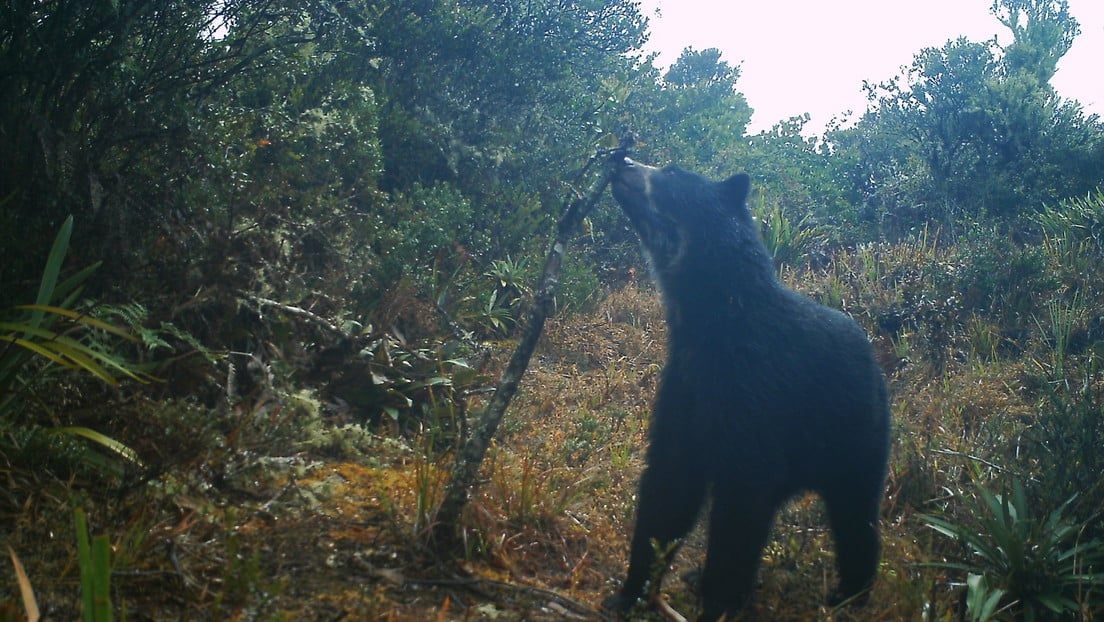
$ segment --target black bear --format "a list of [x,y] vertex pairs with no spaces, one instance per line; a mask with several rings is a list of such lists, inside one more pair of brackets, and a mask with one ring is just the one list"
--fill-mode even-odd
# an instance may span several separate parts
[[[627,578],[620,592],[606,601],[606,608],[624,613],[642,596],[656,569],[666,568],[676,542],[692,528],[708,494],[711,502],[706,560],[701,577],[702,621],[733,616],[743,608],[753,590],[761,554],[778,507],[797,492],[814,491],[823,498],[834,537],[840,582],[829,598],[832,604],[863,601],[875,579],[880,553],[878,523],[889,449],[890,410],[886,384],[866,334],[850,317],[807,299],[780,284],[746,203],[750,181],[744,173],[718,183],[675,167],[655,168],[624,159],[613,176],[612,191],[637,233],[663,296],[669,331],[669,351],[655,403]],[[668,557],[656,560],[657,549]]]

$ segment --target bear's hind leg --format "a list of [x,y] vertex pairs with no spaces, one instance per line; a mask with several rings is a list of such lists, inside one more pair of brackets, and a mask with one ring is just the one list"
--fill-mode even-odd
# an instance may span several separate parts
[[[824,497],[836,547],[837,565],[840,576],[839,587],[829,596],[829,604],[835,606],[847,601],[857,604],[865,604],[876,577],[880,554],[879,522],[882,487],[880,482],[873,482],[851,490],[827,492]],[[857,485],[852,481],[851,486]]]

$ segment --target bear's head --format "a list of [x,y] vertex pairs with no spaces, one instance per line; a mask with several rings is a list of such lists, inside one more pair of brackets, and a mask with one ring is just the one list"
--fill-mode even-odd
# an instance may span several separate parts
[[690,271],[699,271],[707,261],[713,273],[719,262],[738,261],[746,264],[749,259],[755,264],[761,264],[765,254],[756,225],[746,205],[751,180],[746,174],[737,174],[723,181],[716,182],[674,166],[659,168],[644,165],[627,158],[618,164],[612,182],[613,195],[629,218],[640,239],[653,270],[661,283]]

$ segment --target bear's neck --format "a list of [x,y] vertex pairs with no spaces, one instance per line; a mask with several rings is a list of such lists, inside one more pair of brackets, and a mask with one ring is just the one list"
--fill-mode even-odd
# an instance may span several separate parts
[[668,324],[674,333],[685,327],[696,331],[707,325],[722,324],[730,327],[741,322],[757,322],[756,315],[766,309],[775,308],[773,303],[783,292],[783,287],[777,279],[771,262],[765,251],[761,253],[743,253],[737,256],[704,258],[706,261],[681,265],[677,271],[659,275],[663,294]]

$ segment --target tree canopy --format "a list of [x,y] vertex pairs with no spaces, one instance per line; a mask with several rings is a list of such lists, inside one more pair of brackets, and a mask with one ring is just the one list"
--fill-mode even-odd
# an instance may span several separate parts
[[1013,39],[1003,47],[995,41],[975,42],[960,38],[941,47],[922,50],[899,79],[867,86],[870,107],[854,129],[827,138],[855,148],[863,155],[859,163],[869,181],[867,192],[874,205],[912,225],[924,220],[951,226],[995,217],[1008,224],[1064,198],[1084,194],[1101,182],[1093,170],[1101,165],[1101,125],[1098,117],[1085,115],[1077,102],[1060,99],[1050,84],[1058,62],[1080,30],[1064,2],[1000,0],[992,5],[993,15],[1012,31]]

